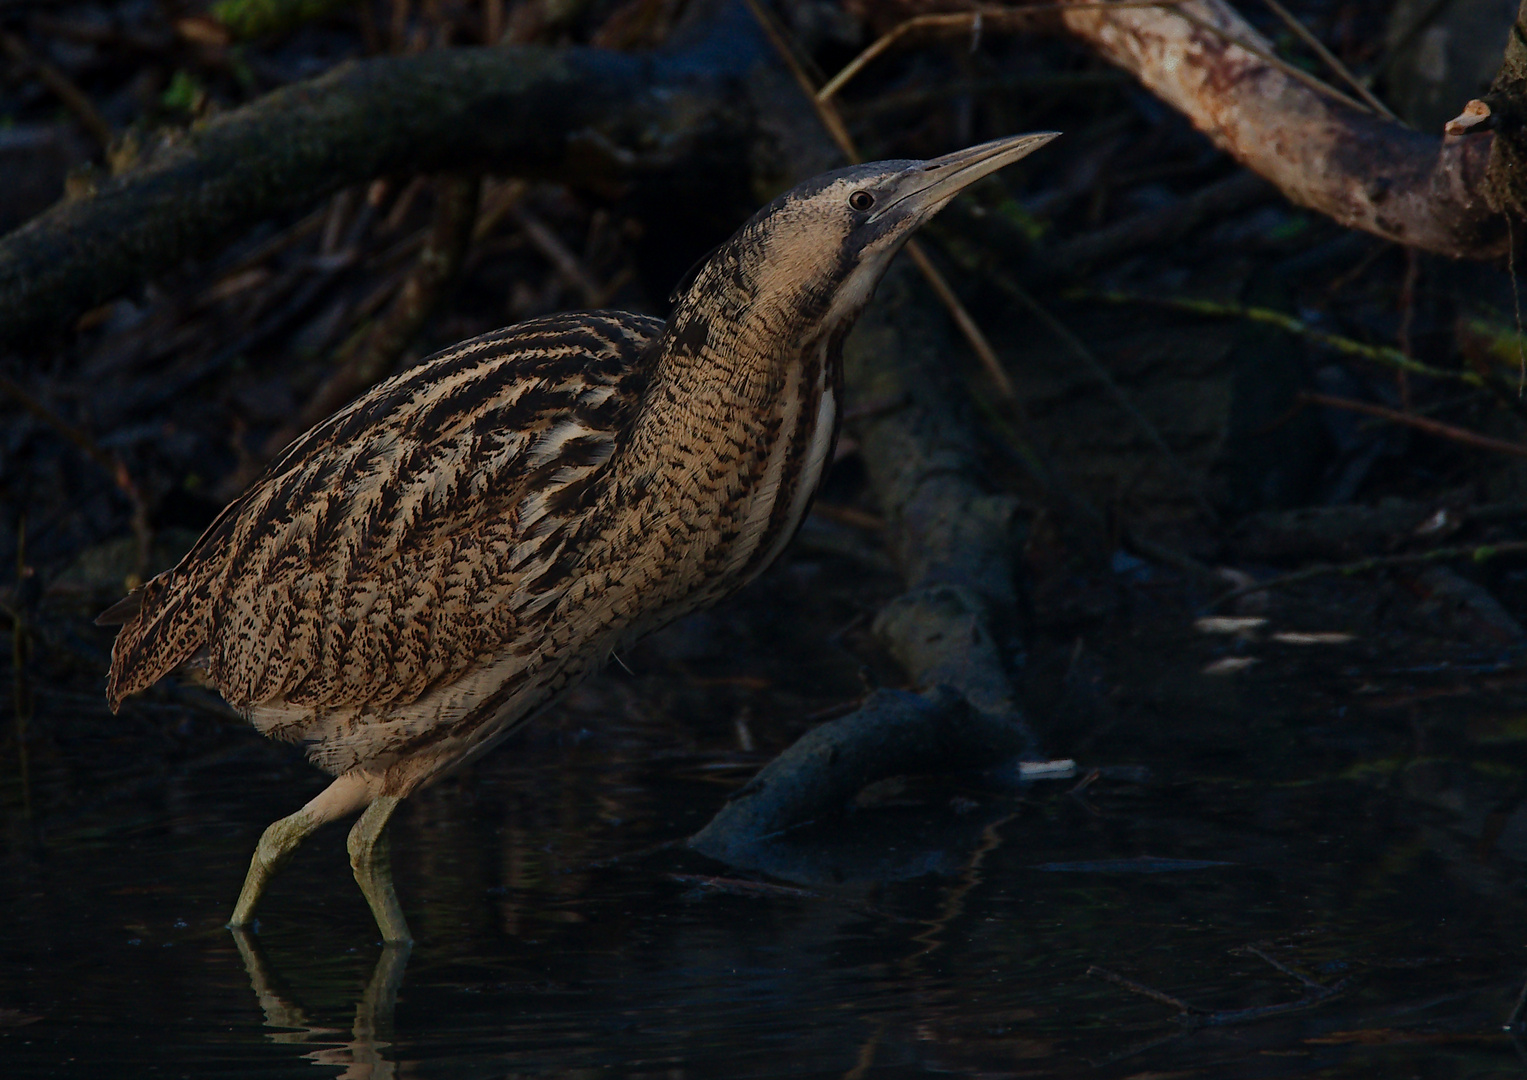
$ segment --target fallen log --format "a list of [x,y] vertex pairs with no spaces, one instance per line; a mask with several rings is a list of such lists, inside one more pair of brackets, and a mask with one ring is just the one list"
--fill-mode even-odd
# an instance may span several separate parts
[[105,180],[88,196],[56,206],[0,240],[0,349],[59,326],[88,309],[192,258],[212,253],[252,225],[357,183],[392,173],[490,171],[609,189],[636,175],[682,161],[725,174],[747,166],[730,149],[753,134],[745,75],[770,54],[752,45],[752,25],[724,6],[707,28],[729,44],[722,49],[700,32],[685,50],[640,56],[593,48],[518,46],[447,49],[347,63],[311,80],[286,86],[193,129],[128,172]]
[[1022,593],[1015,573],[1015,503],[983,485],[975,440],[951,385],[950,345],[942,314],[921,294],[904,266],[887,274],[878,297],[844,347],[849,406],[862,409],[851,428],[861,445],[870,481],[908,590],[883,608],[873,623],[875,632],[923,693],[877,691],[856,711],[810,731],[736,793],[689,843],[694,850],[734,865],[768,869],[776,862],[769,843],[795,828],[842,812],[865,785],[896,775],[982,770],[1036,751],[1036,739],[1023,718],[1012,673],[1022,663]]
[[909,589],[879,612],[874,629],[917,686],[950,685],[981,711],[1018,718],[1018,697],[1009,673],[1022,662],[1024,628],[1023,599],[1014,558],[1023,541],[1015,522],[1019,503],[1010,495],[996,494],[984,483],[974,425],[963,415],[946,319],[909,274],[893,271],[882,283],[877,301],[846,344],[844,359],[849,401],[882,405],[866,410],[849,425],[862,449],[870,485],[888,527],[885,535]]

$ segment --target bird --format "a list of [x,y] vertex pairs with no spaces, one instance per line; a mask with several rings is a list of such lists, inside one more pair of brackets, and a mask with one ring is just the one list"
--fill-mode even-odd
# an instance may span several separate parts
[[300,744],[333,781],[299,810],[270,824],[259,839],[229,926],[247,929],[271,877],[314,829],[360,811],[346,841],[353,873],[386,943],[412,941],[392,880],[385,828],[401,799],[484,754],[633,641],[748,584],[781,554],[802,522],[833,454],[842,412],[841,344],[894,257],[913,231],[972,183],[1044,146],[1058,132],[1006,137],[927,160],[886,160],[828,171],[790,189],[755,214],[704,262],[665,320],[623,312],[571,312],[537,318],[461,342],[382,382],[293,441],[211,524],[177,565],[136,588],[96,620],[117,627],[106,688],[111,709],[177,669],[210,685],[263,736]]

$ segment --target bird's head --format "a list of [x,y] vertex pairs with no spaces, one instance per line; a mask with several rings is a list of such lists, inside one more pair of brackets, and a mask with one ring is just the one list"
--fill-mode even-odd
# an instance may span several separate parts
[[791,189],[758,212],[707,261],[675,309],[671,323],[675,345],[701,345],[716,328],[718,318],[735,327],[754,317],[767,321],[774,336],[789,325],[796,344],[853,321],[869,299],[892,258],[914,230],[944,207],[955,195],[987,175],[1030,154],[1060,133],[1042,132],[1003,138],[928,160],[888,160],[853,166],[821,174]]

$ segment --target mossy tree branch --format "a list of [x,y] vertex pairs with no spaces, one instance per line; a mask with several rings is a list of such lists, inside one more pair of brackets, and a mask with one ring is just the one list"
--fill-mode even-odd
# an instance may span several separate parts
[[743,125],[732,81],[742,72],[703,67],[692,58],[643,58],[604,50],[524,46],[456,49],[347,63],[318,78],[281,89],[215,119],[152,155],[144,165],[103,183],[90,197],[58,206],[0,240],[0,347],[49,329],[183,261],[214,251],[254,223],[381,174],[490,169],[596,186],[619,182],[650,158],[671,160],[718,127]]

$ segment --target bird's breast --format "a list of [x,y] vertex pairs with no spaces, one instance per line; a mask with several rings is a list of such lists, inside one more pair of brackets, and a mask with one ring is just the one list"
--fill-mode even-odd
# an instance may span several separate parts
[[573,625],[620,645],[728,594],[755,578],[782,553],[804,518],[832,454],[841,401],[836,342],[823,339],[780,365],[765,394],[755,384],[731,398],[736,383],[710,377],[690,385],[660,385],[625,451],[615,458],[611,483],[604,489],[576,575],[559,605],[542,648],[555,653],[561,631]]
[[753,477],[730,566],[743,583],[754,578],[777,559],[797,531],[820,484],[835,441],[839,415],[840,399],[836,343],[824,337],[807,350],[800,363],[792,365],[777,406],[778,423],[771,427],[762,466]]

